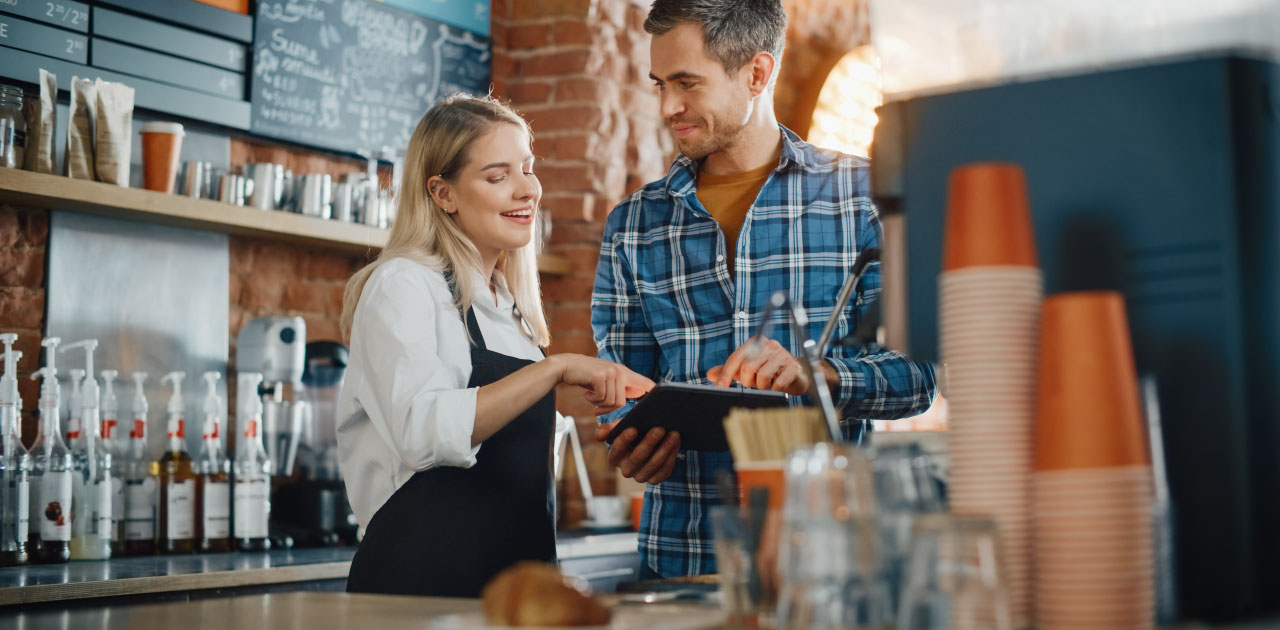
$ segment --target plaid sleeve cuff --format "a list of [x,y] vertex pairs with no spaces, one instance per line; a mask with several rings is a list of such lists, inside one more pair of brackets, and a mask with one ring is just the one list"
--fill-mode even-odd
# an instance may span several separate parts
[[853,410],[857,405],[849,404],[855,400],[858,394],[863,388],[865,381],[865,374],[862,373],[856,360],[828,357],[824,359],[833,367],[838,376],[838,387],[833,390],[833,403],[839,409],[845,409],[846,413]]

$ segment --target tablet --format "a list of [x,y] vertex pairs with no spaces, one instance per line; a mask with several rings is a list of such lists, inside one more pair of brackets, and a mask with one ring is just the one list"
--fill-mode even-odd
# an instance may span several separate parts
[[611,443],[627,428],[635,427],[642,438],[653,427],[661,427],[669,432],[676,431],[680,434],[682,450],[728,451],[729,447],[722,422],[732,408],[758,408],[787,406],[788,397],[785,393],[743,387],[739,385],[730,387],[668,382],[659,384],[642,398],[608,435],[607,442]]

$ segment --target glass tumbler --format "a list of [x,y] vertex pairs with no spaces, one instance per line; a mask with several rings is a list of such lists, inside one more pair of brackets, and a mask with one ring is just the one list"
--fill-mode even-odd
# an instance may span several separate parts
[[783,514],[782,538],[779,551],[780,585],[777,610],[777,627],[800,630],[820,630],[840,628],[885,628],[891,619],[887,593],[878,562],[878,538],[874,522],[875,510],[873,476],[870,462],[861,450],[832,444],[817,444],[792,452],[786,463],[787,497]]
[[988,519],[929,513],[916,519],[913,545],[898,615],[898,629],[903,630],[1012,630],[1008,593],[996,524]]

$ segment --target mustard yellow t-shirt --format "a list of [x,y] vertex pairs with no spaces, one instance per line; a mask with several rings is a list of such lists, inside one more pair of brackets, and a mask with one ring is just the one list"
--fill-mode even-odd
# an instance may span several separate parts
[[714,175],[703,172],[699,174],[696,190],[697,197],[705,209],[719,224],[724,235],[726,248],[726,261],[729,273],[733,275],[738,237],[748,212],[768,177],[776,165],[776,160],[758,168],[738,173],[722,175]]

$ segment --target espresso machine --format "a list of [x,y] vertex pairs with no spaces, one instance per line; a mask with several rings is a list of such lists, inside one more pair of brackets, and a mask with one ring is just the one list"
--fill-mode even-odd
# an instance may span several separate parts
[[306,344],[305,366],[301,381],[304,388],[302,396],[308,401],[310,410],[298,440],[296,466],[300,480],[278,488],[274,497],[276,524],[290,535],[298,546],[327,546],[355,543],[358,523],[348,503],[345,486],[338,465],[336,429],[338,415],[337,404],[347,365],[348,349],[340,343],[329,341],[317,341]]

